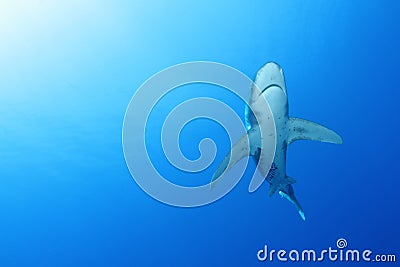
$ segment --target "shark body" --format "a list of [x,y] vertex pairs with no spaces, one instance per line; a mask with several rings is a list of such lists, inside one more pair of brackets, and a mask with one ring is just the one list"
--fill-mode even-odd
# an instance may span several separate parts
[[[290,118],[288,114],[288,100],[284,75],[281,67],[277,64],[273,62],[269,62],[262,67],[257,73],[255,80],[255,85],[251,89],[250,98],[245,110],[245,118],[247,133],[234,145],[229,153],[225,157],[214,174],[212,180],[213,183],[245,156],[252,156],[256,163],[258,168],[267,181],[270,185],[268,195],[272,196],[276,191],[284,198],[293,203],[302,219],[305,220],[305,215],[301,206],[295,196],[292,185],[297,181],[286,175],[286,156],[287,146],[291,143],[297,140],[312,140],[337,144],[342,144],[342,139],[338,134],[328,128],[307,120],[296,118]],[[260,115],[263,111],[260,106],[261,101],[267,101],[271,111],[275,123],[276,133],[276,146],[272,166],[266,163],[261,144],[262,128],[263,120],[268,120],[272,118]],[[250,184],[249,191],[254,191],[261,185],[262,181],[258,184]],[[249,141],[249,148],[246,148],[247,140]],[[254,114],[257,113],[257,120]]]

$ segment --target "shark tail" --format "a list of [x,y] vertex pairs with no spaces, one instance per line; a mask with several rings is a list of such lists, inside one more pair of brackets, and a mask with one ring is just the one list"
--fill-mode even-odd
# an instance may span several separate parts
[[[281,197],[286,199],[293,204],[294,204],[301,218],[302,218],[304,222],[306,219],[304,211],[301,206],[294,194],[294,191],[292,186],[290,185],[292,184],[288,184],[286,187],[285,192],[283,190],[279,190],[279,194]],[[291,177],[286,177],[289,178]]]
[[289,129],[288,142],[287,143],[289,144],[297,140],[312,140],[316,141],[332,143],[336,144],[340,144],[343,142],[341,137],[333,131],[323,126],[313,122],[304,119],[296,118],[290,118],[288,128]]

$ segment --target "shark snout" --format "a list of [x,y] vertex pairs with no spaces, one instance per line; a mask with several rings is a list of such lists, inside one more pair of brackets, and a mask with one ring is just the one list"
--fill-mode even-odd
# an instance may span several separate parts
[[262,67],[257,74],[256,82],[262,93],[266,92],[269,88],[276,87],[280,88],[286,95],[286,89],[284,76],[283,71],[280,65],[274,62],[269,62]]
[[280,65],[279,64],[272,61],[267,63],[264,65],[267,69],[268,68],[273,71],[282,71],[282,69]]

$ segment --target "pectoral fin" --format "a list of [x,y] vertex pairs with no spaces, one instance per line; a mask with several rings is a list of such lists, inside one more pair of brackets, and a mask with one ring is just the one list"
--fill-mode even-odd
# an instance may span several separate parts
[[227,172],[239,161],[243,158],[250,155],[254,155],[258,149],[250,146],[249,141],[257,137],[255,131],[250,130],[245,134],[239,140],[226,155],[223,160],[218,167],[213,176],[211,182],[211,188],[213,188],[218,180],[223,174]]
[[289,144],[297,140],[312,140],[316,141],[332,143],[337,144],[342,144],[342,138],[338,134],[331,130],[323,126],[313,122],[307,120],[296,118],[290,118],[288,124],[289,122],[288,128],[289,132],[288,139],[288,144]]

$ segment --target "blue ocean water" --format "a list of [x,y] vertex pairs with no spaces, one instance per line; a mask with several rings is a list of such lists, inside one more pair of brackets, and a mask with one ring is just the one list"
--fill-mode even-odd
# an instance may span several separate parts
[[[255,1],[251,2],[213,1],[190,2],[180,1],[5,1],[0,4],[0,266],[279,266],[285,263],[257,261],[257,252],[266,245],[272,249],[326,249],[334,246],[339,238],[346,238],[349,248],[370,249],[375,253],[400,255],[398,153],[399,148],[398,123],[400,38],[398,29],[400,5],[392,1]],[[298,181],[293,188],[307,215],[306,223],[301,220],[292,205],[278,196],[268,197],[266,184],[252,194],[247,191],[253,165],[234,189],[222,199],[207,206],[187,209],[168,206],[149,197],[133,180],[126,166],[121,145],[122,124],[129,101],[139,86],[152,75],[169,66],[193,60],[215,61],[229,65],[252,77],[263,64],[272,60],[279,63],[285,71],[291,115],[321,123],[338,132],[344,140],[342,146],[305,141],[289,145],[287,173]],[[217,160],[206,170],[194,176],[186,185],[206,184],[228,149],[226,134],[220,126],[206,120],[195,120],[183,129],[180,143],[184,154],[191,159],[199,157],[198,144],[203,137],[212,137],[218,147]],[[228,103],[244,119],[244,104],[235,97],[212,85],[193,85],[160,103],[160,115],[187,97],[210,96]],[[160,144],[148,145],[165,176],[171,174],[170,180],[179,183],[174,169],[169,167],[160,151]],[[299,265],[341,266],[346,263],[327,262],[321,263],[293,263]],[[162,117],[155,116],[153,126],[162,125]],[[367,263],[351,263],[362,266]]]

